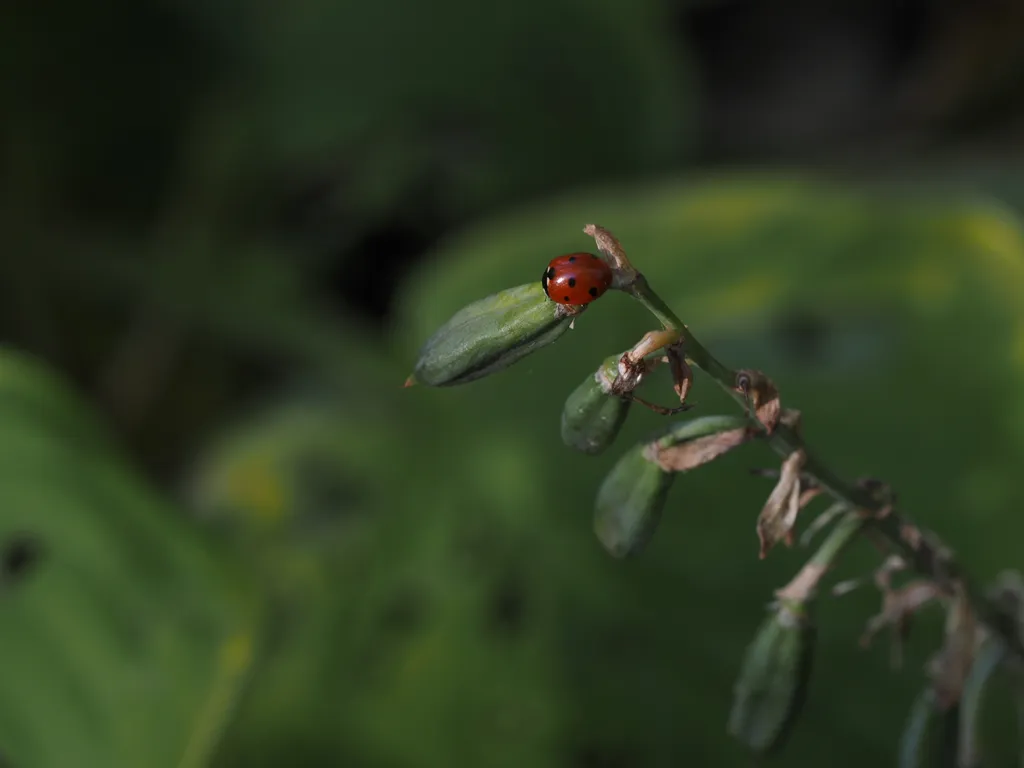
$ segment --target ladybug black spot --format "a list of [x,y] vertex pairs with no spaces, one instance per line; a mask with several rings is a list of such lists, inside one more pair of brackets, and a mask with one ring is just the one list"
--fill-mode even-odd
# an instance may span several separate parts
[[569,278],[568,283],[568,284],[570,288],[575,287],[576,283],[576,279],[574,278]]
[[570,301],[570,297],[569,296],[565,296],[564,299],[564,301],[568,303]]
[[591,287],[588,292],[592,297],[596,298],[598,295],[598,291],[597,287]]
[[570,256],[568,260],[570,263],[575,262],[576,258],[576,256]]

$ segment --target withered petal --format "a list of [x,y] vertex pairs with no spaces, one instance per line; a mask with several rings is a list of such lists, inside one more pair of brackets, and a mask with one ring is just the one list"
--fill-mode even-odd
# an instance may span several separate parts
[[861,638],[861,645],[868,646],[876,633],[887,626],[900,627],[905,625],[910,616],[918,611],[941,593],[938,587],[932,581],[918,580],[909,583],[898,589],[884,591],[881,612],[870,619]]
[[673,387],[679,398],[681,403],[685,403],[689,391],[693,380],[693,374],[692,370],[686,361],[683,353],[676,348],[669,348],[667,355],[670,364],[673,380]]
[[978,626],[973,611],[963,587],[958,585],[957,592],[947,616],[946,640],[937,658],[933,676],[933,685],[940,702],[950,705],[959,699],[974,660],[977,647],[979,643]]
[[812,500],[823,493],[823,489],[820,487],[811,487],[807,488],[803,488],[799,495],[799,508],[802,509],[808,505]]
[[769,497],[758,518],[757,531],[760,542],[760,558],[766,557],[771,548],[781,541],[789,539],[801,506],[801,494],[800,473],[806,461],[806,453],[802,449],[794,452],[784,461],[778,482]]
[[711,461],[747,441],[751,436],[745,427],[721,432],[701,437],[668,447],[654,449],[654,460],[666,471],[677,472],[688,471]]

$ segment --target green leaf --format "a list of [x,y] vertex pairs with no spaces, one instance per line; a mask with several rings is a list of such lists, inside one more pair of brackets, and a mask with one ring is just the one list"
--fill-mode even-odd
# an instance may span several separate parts
[[129,469],[85,407],[44,370],[6,350],[0,354],[0,542],[28,533],[41,544],[39,561],[0,597],[0,750],[15,766],[199,766],[207,763],[250,668],[256,647],[253,607],[244,584],[216,551]]

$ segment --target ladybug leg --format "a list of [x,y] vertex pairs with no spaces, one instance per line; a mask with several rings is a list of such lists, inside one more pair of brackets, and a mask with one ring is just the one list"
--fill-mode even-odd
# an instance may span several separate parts
[[630,392],[626,397],[639,404],[661,415],[670,416],[690,410],[693,406],[688,404],[683,404],[672,408],[661,406],[646,400]]
[[[684,403],[692,382],[692,371],[686,361],[679,340],[679,333],[673,330],[650,331],[629,351],[623,355],[620,361],[620,369],[632,384],[619,389],[622,396],[638,403],[661,415],[674,415],[688,410],[693,407]],[[671,365],[673,378],[673,387],[680,400],[680,406],[669,408],[652,403],[634,394],[632,390],[637,385],[644,374],[656,365],[665,361]],[[667,347],[666,355],[651,359],[649,356]]]

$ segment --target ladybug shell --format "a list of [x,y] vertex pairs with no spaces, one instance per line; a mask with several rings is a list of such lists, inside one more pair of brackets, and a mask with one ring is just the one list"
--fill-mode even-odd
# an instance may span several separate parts
[[546,269],[542,278],[542,285],[548,297],[556,303],[576,305],[585,305],[604,294],[611,285],[613,276],[610,266],[595,254],[581,252],[559,256],[552,260]]

